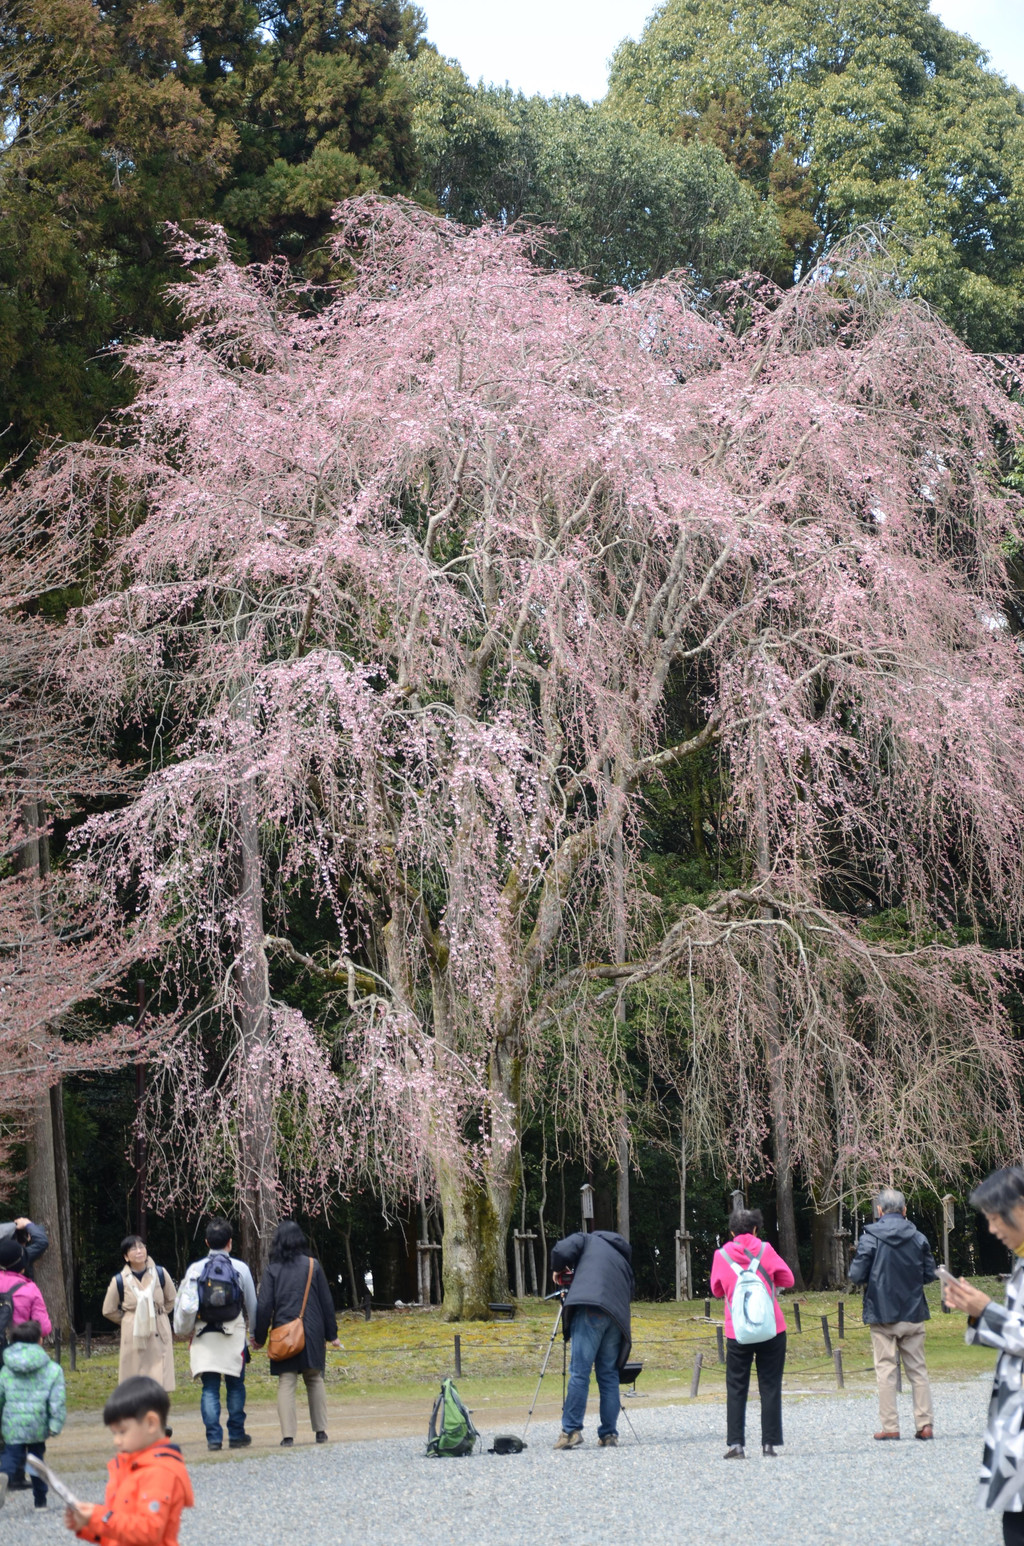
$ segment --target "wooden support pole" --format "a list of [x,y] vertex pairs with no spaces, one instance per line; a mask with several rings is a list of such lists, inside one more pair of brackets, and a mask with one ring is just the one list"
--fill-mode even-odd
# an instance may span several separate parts
[[844,1389],[844,1379],[842,1359],[842,1350],[836,1349],[833,1355],[835,1370],[837,1388],[841,1390]]
[[793,1306],[796,1329],[798,1333],[802,1334],[801,1314],[800,1305],[798,1302],[794,1301]]
[[716,1326],[716,1337],[718,1362],[723,1365],[726,1361],[725,1349],[723,1328],[720,1326]]
[[840,1299],[837,1306],[837,1318],[838,1338],[843,1341],[845,1337],[845,1314],[844,1303]]
[[695,1354],[690,1393],[691,1398],[695,1398],[698,1394],[702,1368],[703,1364],[703,1353],[699,1351]]
[[461,1377],[462,1373],[461,1346],[461,1336],[455,1333],[454,1340],[454,1350],[455,1372],[456,1377]]
[[833,1355],[833,1351],[827,1315],[821,1315],[821,1321],[822,1331],[827,1355],[831,1357]]

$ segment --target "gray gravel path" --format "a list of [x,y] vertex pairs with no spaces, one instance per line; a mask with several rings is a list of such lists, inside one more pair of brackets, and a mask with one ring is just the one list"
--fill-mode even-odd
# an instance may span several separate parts
[[[634,1443],[624,1422],[618,1450],[598,1449],[592,1410],[584,1448],[568,1454],[551,1450],[557,1430],[551,1423],[531,1427],[527,1452],[510,1458],[480,1454],[464,1460],[427,1461],[421,1442],[404,1438],[317,1448],[303,1441],[291,1452],[192,1467],[197,1506],[184,1520],[181,1546],[217,1539],[245,1546],[524,1546],[724,1546],[771,1540],[782,1546],[995,1546],[1002,1537],[997,1520],[974,1507],[974,1489],[988,1389],[988,1381],[935,1387],[938,1438],[932,1443],[876,1444],[876,1403],[863,1396],[791,1399],[785,1408],[786,1449],[776,1462],[762,1460],[757,1442],[745,1464],[723,1463],[724,1404],[648,1408],[641,1398],[627,1403],[642,1443]],[[17,1494],[0,1514],[0,1546],[69,1541],[56,1507],[36,1515],[29,1496]],[[85,1495],[97,1495],[101,1479],[95,1474],[76,1479]],[[757,1437],[757,1405],[751,1404],[748,1436]],[[904,1396],[903,1431],[913,1433],[909,1403]]]

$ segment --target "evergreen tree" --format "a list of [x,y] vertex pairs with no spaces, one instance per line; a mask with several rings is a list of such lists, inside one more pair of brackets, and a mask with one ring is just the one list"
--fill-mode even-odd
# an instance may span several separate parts
[[791,278],[807,270],[837,239],[867,223],[907,239],[905,277],[976,349],[1018,350],[1024,338],[1024,96],[991,70],[976,45],[944,27],[922,0],[769,0],[665,0],[637,41],[624,41],[613,61],[608,102],[615,111],[672,140],[709,139],[722,147],[745,179],[775,200],[792,254]]

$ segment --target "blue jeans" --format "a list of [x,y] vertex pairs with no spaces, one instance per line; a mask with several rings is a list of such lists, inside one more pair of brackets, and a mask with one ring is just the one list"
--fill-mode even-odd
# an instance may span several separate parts
[[620,1406],[618,1365],[622,1339],[621,1330],[607,1313],[592,1308],[580,1307],[573,1312],[571,1328],[571,1352],[569,1382],[562,1417],[563,1432],[570,1433],[583,1428],[591,1370],[596,1374],[600,1398],[600,1423],[597,1435],[602,1438],[615,1433]]
[[[45,1442],[18,1443],[6,1441],[3,1453],[0,1457],[0,1470],[8,1476],[10,1482],[23,1483],[26,1476],[26,1455],[30,1454],[42,1459],[45,1454]],[[45,1505],[48,1492],[46,1484],[33,1472],[29,1470],[34,1501],[37,1506]]]
[[[216,1372],[203,1372],[200,1377],[202,1382],[201,1415],[206,1428],[207,1443],[223,1444],[223,1433],[220,1421],[221,1406],[220,1399],[220,1387],[221,1375]],[[228,1415],[227,1424],[229,1441],[241,1439],[245,1432],[245,1384],[244,1375],[236,1376],[224,1374]]]

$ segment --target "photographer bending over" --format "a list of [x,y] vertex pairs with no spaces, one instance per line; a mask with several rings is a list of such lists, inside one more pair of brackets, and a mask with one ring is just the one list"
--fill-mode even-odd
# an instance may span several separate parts
[[556,1449],[573,1449],[583,1443],[583,1425],[592,1368],[596,1374],[600,1396],[599,1444],[603,1447],[617,1446],[617,1420],[620,1409],[619,1370],[628,1361],[631,1345],[630,1303],[634,1284],[629,1243],[616,1232],[598,1231],[591,1234],[575,1233],[557,1243],[551,1252],[553,1280],[563,1289],[563,1336],[571,1341],[570,1374]]

